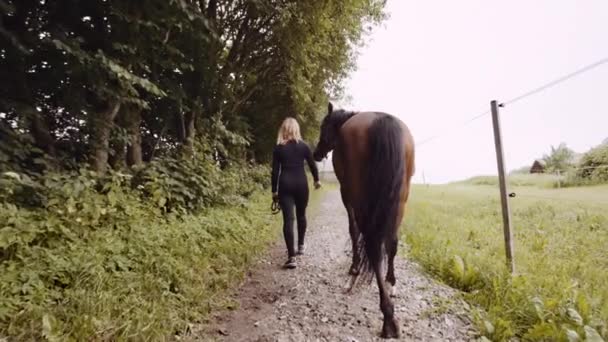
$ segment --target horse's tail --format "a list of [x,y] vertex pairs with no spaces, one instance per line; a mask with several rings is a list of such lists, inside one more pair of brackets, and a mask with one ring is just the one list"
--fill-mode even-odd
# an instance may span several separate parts
[[364,187],[365,191],[361,204],[360,213],[361,223],[359,227],[360,233],[357,250],[352,252],[358,253],[360,262],[356,267],[356,273],[362,276],[366,280],[371,280],[374,263],[380,262],[384,255],[384,242],[392,238],[395,231],[398,217],[401,189],[403,185],[403,177],[405,169],[405,158],[404,133],[397,119],[387,114],[383,114],[375,119],[369,129],[368,137],[369,145],[369,156],[365,178],[366,183]]

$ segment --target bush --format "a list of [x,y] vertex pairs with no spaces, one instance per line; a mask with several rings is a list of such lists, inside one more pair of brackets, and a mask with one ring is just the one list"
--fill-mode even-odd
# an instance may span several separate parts
[[87,170],[69,173],[31,176],[15,172],[6,172],[0,178],[0,312],[0,336],[9,336],[17,340],[110,340],[123,339],[162,340],[187,330],[188,323],[199,321],[216,306],[231,304],[216,295],[240,277],[247,264],[274,235],[266,200],[258,190],[265,186],[257,182],[269,178],[267,168],[235,167],[223,170],[209,164],[170,160],[153,164],[134,175],[111,173],[102,178]]
[[196,212],[211,205],[233,203],[241,197],[248,197],[268,184],[268,180],[270,172],[266,167],[237,165],[221,170],[215,163],[178,159],[166,158],[161,161],[157,161],[150,163],[136,174],[133,181],[133,186],[142,191],[143,196],[167,212]]
[[594,183],[608,183],[608,145],[603,145],[590,150],[582,158],[579,169],[576,176],[579,178],[588,180]]
[[583,156],[578,167],[567,173],[566,179],[562,182],[561,186],[571,187],[574,186],[581,186],[603,184],[608,183],[608,145],[602,145],[592,149],[583,155]]

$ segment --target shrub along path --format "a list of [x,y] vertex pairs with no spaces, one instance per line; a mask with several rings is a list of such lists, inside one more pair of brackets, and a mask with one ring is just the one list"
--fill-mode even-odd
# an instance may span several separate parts
[[[286,271],[280,267],[285,260],[284,241],[278,241],[268,254],[251,271],[245,282],[235,295],[235,300],[240,304],[232,311],[218,313],[210,325],[196,328],[191,340],[248,341],[367,341],[378,340],[382,322],[376,285],[365,286],[349,294],[344,291],[348,282],[347,272],[350,258],[346,216],[337,190],[333,189],[325,192],[316,212],[310,215],[306,254],[298,259],[298,269]],[[396,314],[400,323],[403,341],[464,341],[472,339],[475,334],[471,326],[467,306],[453,290],[434,281],[422,273],[418,266],[403,258],[396,260],[397,288],[395,303]]]

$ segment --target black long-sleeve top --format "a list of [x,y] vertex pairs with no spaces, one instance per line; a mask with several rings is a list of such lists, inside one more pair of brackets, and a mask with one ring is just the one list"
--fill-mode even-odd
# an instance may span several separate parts
[[304,141],[291,141],[283,145],[276,145],[273,152],[272,173],[272,192],[276,193],[280,187],[285,189],[295,187],[303,184],[307,186],[307,182],[304,167],[304,161],[307,162],[315,182],[319,182],[319,174],[316,163],[314,162],[310,148]]

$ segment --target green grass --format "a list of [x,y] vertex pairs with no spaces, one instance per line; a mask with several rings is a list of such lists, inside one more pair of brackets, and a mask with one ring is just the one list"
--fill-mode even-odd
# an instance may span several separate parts
[[[59,223],[86,216],[83,212],[75,211],[70,218],[45,212],[41,218],[37,212],[29,212],[9,206],[0,206],[1,230],[20,229],[14,238],[25,238],[28,230],[34,231],[56,224],[70,230],[64,232],[71,240],[57,244],[15,249],[15,257],[0,263],[0,338],[9,337],[13,340],[87,341],[132,340],[167,340],[178,334],[187,334],[190,324],[204,321],[210,312],[235,305],[227,295],[229,290],[237,286],[256,256],[265,251],[269,243],[279,238],[280,215],[270,215],[270,193],[255,193],[248,201],[209,209],[200,215],[186,215],[179,218],[164,218],[135,203],[125,220],[116,220],[116,224],[100,225],[94,230],[68,226]],[[311,198],[313,210],[319,195],[317,191]],[[12,241],[0,240],[3,247],[10,246]],[[26,227],[23,223],[37,224],[41,226]]]
[[510,278],[506,269],[501,213],[497,186],[479,185],[479,179],[439,186],[414,186],[408,207],[403,232],[410,248],[408,253],[430,272],[452,286],[464,291],[467,299],[480,309],[475,318],[482,333],[493,341],[508,340],[514,337],[532,341],[562,341],[576,340],[575,335],[582,340],[599,341],[597,334],[608,336],[608,204],[608,186],[560,189],[547,189],[538,179],[524,184],[537,186],[517,186],[509,189],[518,195],[510,200],[513,220],[516,276]]
[[[557,187],[558,180],[564,181],[564,177],[560,177],[552,174],[512,174],[508,176],[509,185],[514,186],[532,186],[544,188],[552,188]],[[454,183],[454,184],[469,185],[489,185],[498,187],[498,176],[477,176],[466,180]]]

